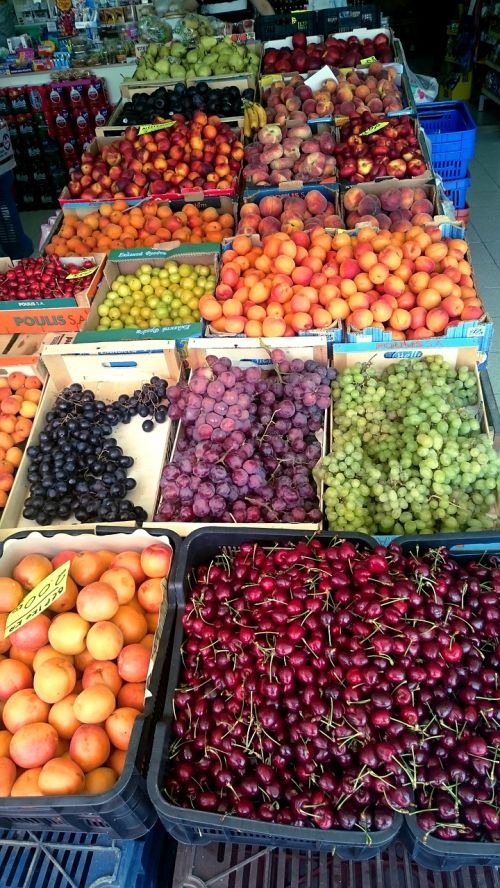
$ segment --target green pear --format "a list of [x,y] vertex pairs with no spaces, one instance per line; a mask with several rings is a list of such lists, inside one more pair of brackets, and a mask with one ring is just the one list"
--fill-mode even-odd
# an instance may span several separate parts
[[181,58],[185,56],[187,52],[187,48],[184,44],[174,41],[170,47],[170,56],[177,58]]
[[144,65],[139,65],[136,70],[134,74],[134,79],[139,80],[144,80],[146,79],[147,69]]
[[200,64],[196,66],[197,76],[199,78],[206,78],[211,76],[211,68],[205,64]]
[[201,46],[205,49],[211,49],[217,45],[217,39],[212,36],[203,36],[200,41]]
[[193,64],[199,61],[199,55],[197,49],[193,49],[188,51],[186,55],[185,59],[189,64]]
[[170,67],[170,78],[177,80],[184,80],[186,76],[186,70],[183,66],[179,64],[173,63]]
[[155,63],[154,69],[161,75],[168,75],[170,70],[169,62],[164,59],[161,59]]

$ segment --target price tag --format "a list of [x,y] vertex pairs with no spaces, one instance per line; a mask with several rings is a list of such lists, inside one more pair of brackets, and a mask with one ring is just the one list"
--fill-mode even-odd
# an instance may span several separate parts
[[140,125],[138,128],[138,134],[142,135],[161,130],[175,125],[175,121],[166,121],[160,124]]
[[7,616],[4,637],[8,637],[12,633],[26,624],[41,613],[48,609],[66,590],[67,580],[70,567],[70,561],[66,561],[36,586],[32,591],[28,593],[17,607]]
[[94,274],[97,268],[95,267],[83,269],[78,272],[72,273],[66,276],[66,280],[80,279]]
[[334,118],[334,122],[335,126],[342,126],[348,123],[349,123],[350,119],[348,116],[344,116],[340,115],[342,116],[337,116]]
[[360,65],[368,65],[373,63],[377,61],[377,59],[375,56],[371,56],[360,60]]
[[366,130],[359,134],[362,136],[367,136],[372,134],[376,132],[389,125],[389,121],[384,121],[376,124],[370,127]]
[[280,74],[269,74],[263,76],[260,80],[261,87],[265,87],[270,85],[274,82],[284,82],[284,77]]

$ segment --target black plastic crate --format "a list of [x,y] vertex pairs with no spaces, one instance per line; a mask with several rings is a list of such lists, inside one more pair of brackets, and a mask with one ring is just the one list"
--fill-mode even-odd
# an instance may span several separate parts
[[[500,843],[451,840],[447,841],[427,834],[418,826],[415,816],[405,814],[403,831],[401,837],[414,861],[425,868],[442,872],[450,872],[466,866],[483,867],[500,867]],[[422,554],[431,549],[445,546],[449,551],[455,561],[464,563],[480,559],[482,555],[500,554],[500,531],[484,531],[455,534],[443,534],[398,537],[396,541],[407,555],[418,551]]]
[[[259,822],[237,817],[221,815],[182,808],[170,803],[162,789],[167,765],[173,712],[172,703],[181,667],[180,650],[183,639],[182,615],[191,572],[194,567],[207,563],[223,548],[235,547],[245,542],[270,543],[302,540],[309,538],[303,531],[207,528],[195,531],[185,539],[177,562],[174,580],[178,605],[177,617],[172,654],[172,661],[163,719],[156,728],[148,776],[148,791],[166,830],[179,842],[195,845],[205,845],[215,841],[223,841],[237,844],[270,846],[307,851],[331,853],[334,849],[339,858],[353,860],[368,860],[391,845],[398,833],[402,823],[402,815],[395,813],[392,827],[379,832],[348,831],[286,826],[280,824]],[[336,538],[356,541],[371,549],[376,542],[367,535],[356,533],[336,533],[322,532],[314,536],[325,542]]]
[[450,876],[444,873],[437,877],[412,862],[399,839],[388,849],[372,860],[361,863],[341,860],[335,853],[313,853],[255,846],[227,845],[215,843],[202,848],[196,847],[178,846],[172,888],[259,888],[500,888],[500,874],[493,868],[463,868],[460,874]]
[[[54,830],[108,835],[121,839],[137,838],[146,834],[155,824],[157,816],[148,796],[145,777],[150,755],[154,722],[160,715],[167,681],[169,660],[176,608],[174,588],[174,575],[181,542],[177,534],[161,527],[147,529],[111,527],[96,527],[96,535],[102,537],[102,548],[113,548],[113,537],[120,534],[133,535],[139,533],[142,547],[145,533],[150,538],[167,537],[174,551],[166,596],[161,611],[155,661],[149,684],[150,696],[146,696],[144,711],[135,721],[123,771],[116,783],[110,790],[98,795],[73,795],[3,798],[0,810],[0,829],[40,831]],[[78,536],[89,535],[90,531],[69,528],[63,531],[23,531],[10,536],[0,544],[0,559],[17,541],[33,536],[33,550],[43,553],[43,540],[57,536],[61,538],[61,550],[78,547]],[[139,546],[131,540],[130,548]]]
[[275,15],[265,16],[258,16],[255,21],[255,27],[256,39],[264,42],[293,36],[296,32],[301,32],[309,36],[316,35],[322,33],[319,21],[320,12],[305,10],[296,10],[292,12],[282,12]]
[[318,12],[320,28],[320,32],[326,36],[337,33],[348,32],[361,28],[377,28],[381,26],[381,9],[374,4],[367,4],[354,7],[350,7],[337,9],[326,8]]

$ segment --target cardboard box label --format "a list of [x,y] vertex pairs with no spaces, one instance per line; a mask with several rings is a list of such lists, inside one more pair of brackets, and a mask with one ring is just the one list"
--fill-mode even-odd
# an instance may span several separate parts
[[94,274],[97,269],[95,265],[94,267],[83,269],[81,271],[67,275],[66,278],[68,280],[78,279],[86,277]]
[[20,603],[7,617],[4,636],[6,637],[29,622],[50,607],[66,590],[67,580],[70,567],[70,561],[66,561],[44,579],[30,592],[26,595]]
[[388,125],[390,121],[382,121],[370,127],[365,131],[361,132],[360,136],[367,136],[372,134],[382,129]]
[[175,121],[166,121],[166,122],[159,124],[140,125],[138,128],[138,134],[142,135],[161,130],[175,125]]
[[371,56],[360,60],[360,65],[368,65],[377,62],[377,58],[375,56]]

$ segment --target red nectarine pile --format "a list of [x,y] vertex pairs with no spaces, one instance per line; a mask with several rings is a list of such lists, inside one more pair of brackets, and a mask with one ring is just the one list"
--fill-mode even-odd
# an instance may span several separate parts
[[359,331],[372,326],[387,330],[397,339],[421,339],[443,334],[449,327],[468,320],[478,320],[485,313],[474,287],[471,267],[466,258],[467,244],[463,239],[443,238],[438,226],[426,226],[413,226],[407,231],[378,231],[371,227],[360,229],[356,235],[338,232],[332,236],[320,227],[308,231],[278,232],[263,238],[259,245],[254,245],[249,237],[239,234],[223,254],[221,276],[214,296],[200,299],[200,312],[215,331],[250,336],[290,336],[312,328],[325,329],[335,321],[343,321]]
[[308,192],[302,197],[297,194],[292,194],[288,196],[272,195],[266,196],[258,203],[247,203],[242,205],[240,212],[240,218],[238,233],[249,235],[259,234],[263,237],[281,230],[291,235],[294,231],[303,230],[308,231],[316,227],[327,228],[343,228],[342,218],[336,213],[334,205],[319,191],[314,189]]
[[343,199],[344,207],[348,212],[346,218],[346,228],[353,229],[359,223],[369,222],[383,229],[405,232],[415,225],[424,225],[433,221],[434,207],[425,188],[421,187],[388,188],[378,195],[366,193],[363,189],[355,186],[345,192]]
[[140,136],[137,127],[128,127],[122,139],[106,143],[95,155],[89,151],[83,153],[79,171],[72,172],[68,188],[71,195],[86,200],[121,198],[136,198],[151,194],[178,193],[195,190],[233,190],[243,157],[243,146],[238,137],[238,132],[214,116],[208,117],[203,111],[196,111],[189,123],[178,121],[172,126]]
[[22,457],[22,450],[18,445],[23,444],[29,436],[41,396],[42,382],[36,375],[28,375],[16,370],[5,377],[0,377],[0,510],[6,505],[9,493]]
[[[340,127],[340,141],[334,148],[340,178],[352,182],[372,181],[378,177],[391,176],[399,179],[420,176],[427,170],[414,125],[409,117],[391,118],[375,117],[370,110],[351,114],[350,122]],[[374,125],[380,127],[376,132],[369,132]]]
[[[9,577],[0,577],[0,797],[103,793],[113,786],[122,772],[135,719],[142,711],[151,650],[163,596],[163,578],[169,575],[172,552],[170,547],[157,542],[140,551],[61,551],[51,560],[40,554],[30,554],[20,560]],[[16,608],[30,590],[66,561],[72,562],[65,592],[53,603],[50,610],[40,614],[5,638],[6,615]]]
[[356,67],[362,59],[373,57],[383,63],[389,63],[393,61],[393,55],[387,35],[381,32],[373,38],[365,38],[361,40],[354,34],[346,39],[330,36],[323,42],[316,43],[308,40],[304,32],[298,32],[292,36],[293,48],[285,47],[279,48],[269,47],[264,54],[262,64],[262,70],[264,74],[275,73],[284,73],[297,71],[300,73],[317,70],[326,65],[337,68],[347,68]]
[[293,75],[286,84],[282,81],[276,81],[264,91],[263,100],[268,122],[272,122],[282,125],[289,119],[304,122],[312,119],[336,116],[349,116],[367,111],[376,113],[402,110],[403,105],[401,93],[396,82],[397,70],[390,66],[385,67],[379,62],[374,62],[367,68],[347,73],[338,71],[335,79],[327,79],[319,89],[312,90],[301,75]]

